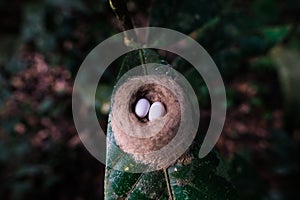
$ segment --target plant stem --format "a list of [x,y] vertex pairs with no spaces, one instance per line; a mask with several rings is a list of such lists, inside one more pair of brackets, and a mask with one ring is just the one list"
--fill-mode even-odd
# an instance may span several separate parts
[[142,65],[143,70],[145,75],[149,74],[148,73],[147,69],[145,63],[146,65],[145,57],[143,49],[139,49],[138,51],[140,60]]
[[[128,29],[133,29],[134,27],[132,23],[131,18],[128,11],[127,6],[126,0],[109,0],[110,6],[115,14],[117,18],[121,23],[123,31],[130,30]],[[136,41],[136,35],[134,34],[130,35],[126,35],[125,33],[125,40],[128,41]]]
[[168,192],[169,198],[169,200],[173,200],[173,196],[170,183],[169,178],[167,171],[167,169],[163,169],[166,182]]
[[[123,31],[124,31],[135,28],[134,27],[132,21],[127,8],[126,0],[109,0],[110,6],[114,12],[118,19],[122,24]],[[139,49],[138,52],[139,56],[143,69],[145,75],[147,75],[148,74],[147,69],[145,65],[146,64],[143,49]],[[134,41],[137,42],[137,37],[134,33],[134,35],[129,35],[125,34],[125,41],[132,42]]]

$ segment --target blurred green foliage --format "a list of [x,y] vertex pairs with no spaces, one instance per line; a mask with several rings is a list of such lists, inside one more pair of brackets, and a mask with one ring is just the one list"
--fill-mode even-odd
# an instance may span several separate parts
[[[89,155],[78,139],[72,120],[71,105],[71,94],[72,82],[81,63],[88,52],[100,42],[119,31],[119,25],[107,2],[103,0],[30,0],[26,1],[16,0],[8,1],[0,0],[0,174],[0,199],[103,199],[104,167]],[[298,0],[249,0],[211,1],[207,0],[189,1],[138,1],[130,0],[133,19],[138,25],[139,18],[149,20],[150,25],[175,29],[189,35],[198,41],[211,55],[219,68],[226,86],[228,102],[228,114],[223,134],[217,146],[229,171],[229,177],[239,193],[241,199],[297,199],[300,176],[299,141],[299,111],[298,84],[300,77],[298,71],[300,44],[300,4]],[[200,75],[184,60],[173,56],[167,60],[177,70],[184,74],[198,94],[202,114],[200,129],[205,131],[210,103],[208,91]],[[109,67],[98,88],[96,108],[101,126],[106,126],[110,95],[122,61],[121,57]],[[141,17],[149,12],[149,18]]]

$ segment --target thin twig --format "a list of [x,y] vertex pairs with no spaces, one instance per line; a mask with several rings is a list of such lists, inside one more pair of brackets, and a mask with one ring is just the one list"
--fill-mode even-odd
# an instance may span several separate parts
[[173,196],[171,188],[171,185],[169,180],[169,176],[167,172],[167,169],[163,169],[166,182],[168,192],[169,198],[169,200],[173,200]]
[[[132,20],[127,7],[126,0],[110,0],[110,5],[116,15],[118,19],[122,24],[122,27],[123,31],[124,31],[135,28],[132,22]],[[144,49],[139,49],[138,52],[142,67],[143,67],[144,74],[146,75],[148,74],[146,66],[145,57],[143,50]],[[138,42],[136,34],[129,35],[125,33],[125,44],[129,46],[135,42]]]
[[148,73],[147,69],[145,63],[146,65],[145,56],[143,50],[144,49],[139,49],[138,51],[141,62],[142,67],[145,75],[149,74]]
[[[127,6],[126,0],[109,0],[110,6],[115,14],[117,18],[121,23],[121,28],[122,26],[123,31],[129,30],[134,28],[133,24],[131,20]],[[131,42],[136,41],[137,38],[135,34],[130,35],[126,35],[126,32],[125,34],[125,40],[124,40],[126,45],[130,44]]]

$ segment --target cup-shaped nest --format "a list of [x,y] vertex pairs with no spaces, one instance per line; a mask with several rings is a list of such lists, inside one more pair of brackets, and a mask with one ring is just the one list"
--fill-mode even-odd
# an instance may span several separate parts
[[[124,83],[115,91],[111,114],[111,124],[117,144],[123,151],[128,153],[138,160],[144,163],[151,163],[151,158],[147,157],[148,153],[159,150],[168,144],[175,136],[179,128],[181,117],[181,106],[184,102],[183,93],[181,88],[174,80],[167,76],[163,75],[149,75],[145,76],[139,76],[131,78]],[[140,119],[135,113],[135,105],[140,98],[145,98],[149,100],[150,104],[154,102],[160,102],[164,105],[166,112],[164,116],[153,121],[149,121],[147,117]]]

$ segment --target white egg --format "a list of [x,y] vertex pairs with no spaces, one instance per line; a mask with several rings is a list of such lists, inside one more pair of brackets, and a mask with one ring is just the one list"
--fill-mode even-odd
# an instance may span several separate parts
[[149,121],[154,121],[154,120],[159,118],[163,116],[164,116],[165,112],[165,110],[164,105],[160,102],[154,102],[151,106],[149,110]]
[[144,98],[143,98],[141,99],[140,99],[137,103],[135,107],[135,112],[137,116],[141,118],[145,117],[148,113],[150,106],[150,104],[148,100]]

